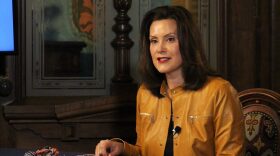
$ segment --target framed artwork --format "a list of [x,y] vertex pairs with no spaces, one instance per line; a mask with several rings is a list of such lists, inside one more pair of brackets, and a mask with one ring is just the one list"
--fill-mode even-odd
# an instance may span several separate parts
[[104,94],[105,90],[105,45],[105,1],[101,0],[31,0],[25,2],[28,3],[26,12],[28,20],[27,25],[27,33],[32,35],[27,38],[27,60],[29,71],[27,71],[27,94],[33,96],[45,94],[52,95],[58,95],[62,94],[69,95],[93,95],[95,89],[100,90],[95,94]]

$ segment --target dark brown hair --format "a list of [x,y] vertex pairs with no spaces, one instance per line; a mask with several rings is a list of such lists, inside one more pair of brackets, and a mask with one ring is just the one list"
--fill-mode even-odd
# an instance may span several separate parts
[[149,36],[150,32],[150,27],[153,21],[167,19],[172,19],[176,21],[177,27],[177,32],[179,43],[179,47],[183,62],[182,65],[182,71],[185,83],[184,90],[197,90],[201,88],[207,80],[207,76],[212,75],[217,75],[214,71],[210,69],[205,56],[200,32],[198,28],[194,22],[191,14],[188,10],[183,7],[179,6],[161,6],[148,11],[145,15],[142,21],[140,30],[141,35],[140,40],[140,52],[139,68],[142,78],[143,82],[152,93],[156,96],[161,97],[160,92],[160,87],[162,82],[165,78],[165,74],[159,73],[153,64],[150,53],[150,43]]

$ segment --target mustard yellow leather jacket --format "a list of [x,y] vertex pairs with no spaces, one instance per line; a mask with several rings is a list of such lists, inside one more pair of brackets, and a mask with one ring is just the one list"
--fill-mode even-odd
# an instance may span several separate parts
[[174,138],[174,156],[212,156],[216,155],[239,156],[243,156],[244,136],[244,125],[243,116],[240,103],[235,90],[230,83],[220,78],[210,77],[204,87],[196,91],[186,91],[181,87],[177,87],[169,92],[170,99],[167,95],[165,82],[161,85],[161,94],[165,97],[161,98],[153,96],[149,90],[142,84],[138,90],[137,99],[136,124],[137,140],[136,145],[132,145],[125,142],[124,155],[140,156],[163,156],[168,133],[171,113],[171,103],[172,101],[174,126],[180,126],[181,130],[177,137]]

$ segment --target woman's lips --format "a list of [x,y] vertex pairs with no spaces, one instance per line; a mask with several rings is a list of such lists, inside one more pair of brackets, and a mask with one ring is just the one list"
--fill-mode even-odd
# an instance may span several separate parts
[[167,57],[160,57],[158,58],[157,59],[159,63],[164,63],[169,61],[171,59]]

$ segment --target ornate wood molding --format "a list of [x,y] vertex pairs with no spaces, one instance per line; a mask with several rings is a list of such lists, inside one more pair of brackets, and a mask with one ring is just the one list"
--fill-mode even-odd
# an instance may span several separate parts
[[116,37],[111,43],[115,50],[115,74],[111,81],[114,83],[128,83],[132,82],[132,79],[130,75],[130,57],[129,52],[130,54],[130,49],[133,45],[133,41],[129,38],[129,33],[132,29],[132,27],[129,23],[130,18],[127,14],[127,13],[131,6],[131,0],[114,0],[114,6],[118,13],[116,17],[115,18],[116,23],[113,27],[113,31],[116,33]]

